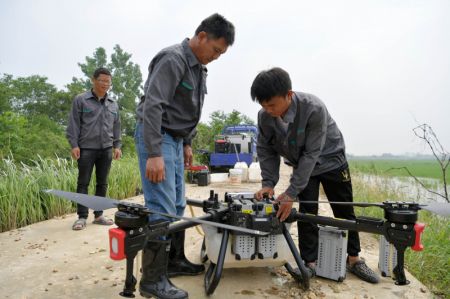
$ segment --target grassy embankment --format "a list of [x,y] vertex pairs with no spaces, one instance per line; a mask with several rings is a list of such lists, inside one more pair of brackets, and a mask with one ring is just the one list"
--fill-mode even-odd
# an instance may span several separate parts
[[[425,248],[423,252],[417,252],[407,249],[405,256],[405,267],[418,279],[430,288],[435,295],[445,298],[450,298],[450,222],[449,218],[438,217],[426,211],[419,211],[419,222],[425,223],[426,227],[422,237],[422,242]],[[387,199],[392,200],[403,200],[402,191],[394,184],[389,184],[389,177],[394,176],[407,176],[407,173],[402,170],[395,170],[386,172],[386,169],[407,166],[413,174],[419,177],[425,177],[443,180],[439,175],[439,169],[435,161],[393,160],[374,160],[370,161],[366,160],[354,160],[350,162],[351,167],[355,201],[381,202]],[[376,208],[356,208],[357,215],[364,215],[381,218],[383,217],[383,210]],[[362,179],[362,174],[372,174],[380,176],[385,176],[385,180],[375,180],[369,183]]]
[[[43,192],[44,189],[56,189],[75,192],[78,172],[76,162],[63,159],[48,160],[40,159],[36,160],[33,166],[19,165],[14,164],[12,160],[2,159],[0,163],[0,232],[9,230],[76,211],[76,205],[67,200],[54,197]],[[140,186],[140,177],[135,157],[125,156],[121,160],[113,161],[109,177],[108,197],[121,199],[136,195],[136,191]],[[95,174],[89,188],[89,193],[93,194],[95,187]]]

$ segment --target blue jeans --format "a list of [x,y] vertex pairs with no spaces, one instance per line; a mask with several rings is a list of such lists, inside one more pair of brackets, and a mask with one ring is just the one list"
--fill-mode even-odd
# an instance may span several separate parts
[[[145,175],[148,152],[145,146],[143,138],[143,124],[138,122],[136,127],[135,136],[136,151],[137,151],[140,172],[146,207],[153,211],[183,216],[186,204],[184,186],[184,167],[183,138],[175,138],[164,132],[163,135],[161,148],[165,166],[165,180],[159,183],[152,183]],[[175,219],[153,214],[150,214],[149,219],[152,221],[160,219],[164,219],[173,222]]]

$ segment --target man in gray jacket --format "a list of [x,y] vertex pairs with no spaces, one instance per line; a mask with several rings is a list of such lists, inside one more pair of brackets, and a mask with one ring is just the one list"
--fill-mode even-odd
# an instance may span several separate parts
[[[73,158],[77,160],[79,173],[78,174],[77,193],[87,194],[90,180],[95,165],[96,181],[95,195],[105,197],[108,185],[107,180],[112,160],[112,158],[117,159],[121,158],[121,132],[118,103],[110,97],[107,92],[111,86],[111,73],[105,68],[97,68],[94,73],[92,79],[93,88],[75,97],[69,117],[69,121],[66,133],[67,138],[71,146],[71,154]],[[81,230],[85,228],[88,215],[88,208],[77,203],[77,212],[79,219],[75,221],[72,227],[73,230]],[[94,224],[107,225],[112,225],[113,221],[104,217],[102,211],[94,211]]]
[[[205,65],[219,58],[234,41],[234,25],[220,15],[215,13],[201,22],[192,39],[186,38],[180,43],[161,50],[151,61],[149,67],[149,74],[144,86],[145,95],[138,106],[135,139],[146,206],[152,210],[182,216],[186,205],[184,193],[184,166],[191,165],[193,156],[191,146],[191,141],[195,134],[195,129],[200,119],[204,98],[207,92],[206,85],[207,70]],[[204,265],[194,265],[186,259],[184,252],[185,231],[170,234],[167,239],[150,241],[144,250],[142,259],[143,273],[139,288],[142,295],[160,298],[187,298],[188,293],[175,287],[168,278],[180,275],[197,275],[204,271]],[[152,222],[164,220],[173,221],[157,215],[151,215],[150,219]]]
[[[345,146],[343,137],[337,125],[328,112],[323,102],[314,95],[293,91],[289,74],[281,68],[275,68],[258,73],[251,87],[251,96],[253,101],[257,101],[262,107],[258,115],[259,136],[258,134],[257,152],[261,167],[262,181],[262,189],[256,193],[256,198],[261,199],[264,193],[274,196],[274,188],[279,179],[280,156],[284,158],[286,163],[294,168],[288,189],[276,198],[280,205],[277,216],[283,221],[290,215],[293,203],[297,198],[300,203],[300,212],[314,214],[318,214],[318,204],[302,203],[302,201],[318,201],[319,193],[319,187],[321,183],[329,201],[342,202],[353,202],[352,186],[349,169],[345,154]],[[298,222],[299,240],[299,245],[302,258],[313,276],[318,253],[318,228],[314,223]],[[362,279],[372,283],[378,283],[378,276],[359,258],[360,246],[358,231],[349,231],[347,269]],[[334,217],[355,220],[355,215],[352,205],[332,205]]]

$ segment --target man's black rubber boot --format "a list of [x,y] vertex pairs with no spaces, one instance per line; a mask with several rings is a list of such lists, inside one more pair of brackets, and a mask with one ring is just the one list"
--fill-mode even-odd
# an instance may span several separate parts
[[185,230],[168,235],[172,239],[171,248],[169,256],[168,269],[168,276],[173,277],[183,275],[197,275],[203,273],[205,269],[204,265],[198,264],[193,264],[186,258],[184,250],[185,236]]
[[161,299],[188,299],[188,292],[178,288],[172,284],[167,275],[167,266],[170,247],[170,240],[153,240],[148,242],[146,247],[143,251],[142,256],[142,276],[140,282],[139,289],[141,296],[148,298],[154,297]]

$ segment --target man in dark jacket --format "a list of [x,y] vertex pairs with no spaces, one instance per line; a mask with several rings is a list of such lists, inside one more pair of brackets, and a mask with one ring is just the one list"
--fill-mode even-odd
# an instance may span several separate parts
[[[205,65],[219,58],[234,41],[234,26],[221,15],[214,14],[201,22],[192,39],[187,38],[180,43],[161,50],[151,61],[149,67],[149,74],[144,87],[145,95],[137,107],[137,123],[135,138],[146,206],[155,211],[182,216],[186,205],[184,193],[184,166],[191,165],[193,156],[191,146],[191,141],[195,134],[195,129],[200,119],[204,98],[207,92],[206,85],[207,70]],[[170,235],[167,239],[150,241],[143,253],[143,274],[140,284],[140,292],[145,296],[155,296],[159,298],[187,298],[187,292],[176,288],[166,276],[196,275],[204,271],[204,265],[194,265],[185,258],[184,250],[185,230]],[[150,215],[150,221],[166,220],[173,221],[157,215]],[[165,250],[170,247],[169,253]]]
[[[256,193],[256,198],[262,198],[264,193],[274,196],[274,188],[279,179],[280,156],[284,158],[287,164],[293,167],[289,188],[276,198],[280,205],[277,215],[283,222],[291,212],[293,203],[297,198],[300,203],[300,212],[314,214],[318,214],[318,204],[302,203],[302,201],[318,201],[319,193],[319,187],[321,183],[329,201],[344,202],[353,202],[351,178],[345,154],[345,146],[342,134],[322,101],[313,95],[301,92],[292,91],[291,81],[288,73],[280,68],[274,68],[258,74],[251,87],[251,96],[253,101],[257,101],[262,107],[258,115],[259,136],[258,134],[257,152],[262,172],[262,189]],[[298,222],[299,240],[299,246],[302,258],[313,276],[318,253],[318,228],[314,223]],[[378,276],[359,258],[360,246],[358,232],[349,230],[347,267],[349,271],[366,281],[373,283],[378,283]],[[355,216],[352,205],[331,205],[335,217],[354,220]]]
[[[90,181],[94,166],[96,174],[96,186],[95,195],[105,197],[108,185],[107,180],[112,160],[112,158],[117,159],[121,158],[121,131],[119,113],[119,108],[117,102],[110,97],[107,92],[111,86],[111,73],[105,68],[97,68],[94,73],[92,79],[93,88],[75,97],[70,114],[66,135],[71,146],[71,154],[73,158],[77,160],[79,173],[78,174],[77,193],[87,194]],[[86,226],[86,220],[88,216],[88,208],[77,203],[77,212],[79,219],[75,221],[72,227],[73,230],[83,230]],[[113,220],[104,218],[103,211],[94,211],[95,218],[93,223],[103,225],[113,225]]]

